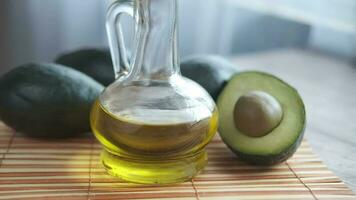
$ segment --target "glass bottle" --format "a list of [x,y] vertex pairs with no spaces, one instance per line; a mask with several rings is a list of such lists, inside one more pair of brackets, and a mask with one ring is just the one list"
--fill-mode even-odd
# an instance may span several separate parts
[[[206,146],[216,133],[218,120],[218,113],[214,102],[205,90],[194,82],[181,76],[179,67],[177,31],[177,0],[120,0],[113,3],[108,11],[107,28],[116,76],[116,81],[105,89],[93,107],[91,115],[91,124],[94,134],[104,147],[101,157],[102,162],[109,174],[119,177],[130,182],[156,184],[174,183],[189,180],[195,176],[203,169],[207,162]],[[132,51],[133,55],[131,59],[127,59],[120,21],[123,14],[127,14],[133,17],[135,22],[135,43]]]

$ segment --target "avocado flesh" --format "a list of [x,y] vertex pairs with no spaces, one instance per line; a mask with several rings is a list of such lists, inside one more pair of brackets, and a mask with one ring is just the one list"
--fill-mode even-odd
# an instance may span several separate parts
[[[220,112],[220,123],[219,132],[224,142],[236,153],[243,159],[249,162],[259,164],[272,164],[280,162],[290,157],[296,150],[299,146],[302,139],[305,125],[305,107],[297,91],[293,88],[279,79],[271,75],[260,72],[244,72],[233,76],[219,97],[217,104]],[[278,100],[282,107],[283,111],[283,118],[279,125],[268,134],[262,137],[250,137],[244,134],[235,127],[234,116],[234,107],[238,99],[243,95],[253,90],[263,91],[271,95]]]

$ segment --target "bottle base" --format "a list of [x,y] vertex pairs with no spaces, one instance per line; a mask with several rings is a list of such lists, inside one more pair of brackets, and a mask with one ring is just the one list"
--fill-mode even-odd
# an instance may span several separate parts
[[118,177],[126,181],[135,183],[148,184],[165,184],[178,183],[190,180],[200,172],[204,168],[207,163],[207,154],[205,150],[200,153],[195,155],[191,157],[180,159],[176,159],[153,161],[130,159],[121,157],[113,154],[108,151],[103,150],[101,156],[101,160],[106,170],[110,175]]

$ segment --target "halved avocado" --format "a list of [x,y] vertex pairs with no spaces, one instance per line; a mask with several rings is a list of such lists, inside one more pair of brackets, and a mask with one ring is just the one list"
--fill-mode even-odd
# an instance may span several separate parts
[[267,73],[253,71],[240,73],[232,77],[219,97],[218,102],[218,106],[220,114],[220,123],[219,131],[222,138],[229,148],[234,152],[242,159],[252,164],[270,165],[282,162],[286,160],[293,155],[299,146],[303,138],[306,119],[305,106],[298,92],[292,87],[283,81]]

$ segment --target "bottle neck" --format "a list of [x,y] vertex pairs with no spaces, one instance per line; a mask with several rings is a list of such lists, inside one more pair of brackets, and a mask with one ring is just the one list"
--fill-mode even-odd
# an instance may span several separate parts
[[141,57],[135,61],[140,60],[140,63],[134,63],[141,65],[140,78],[156,79],[164,79],[173,75],[179,73],[178,46],[178,28],[177,5],[177,0],[137,0],[137,14],[141,15],[142,22],[146,30],[145,41],[140,51]]

